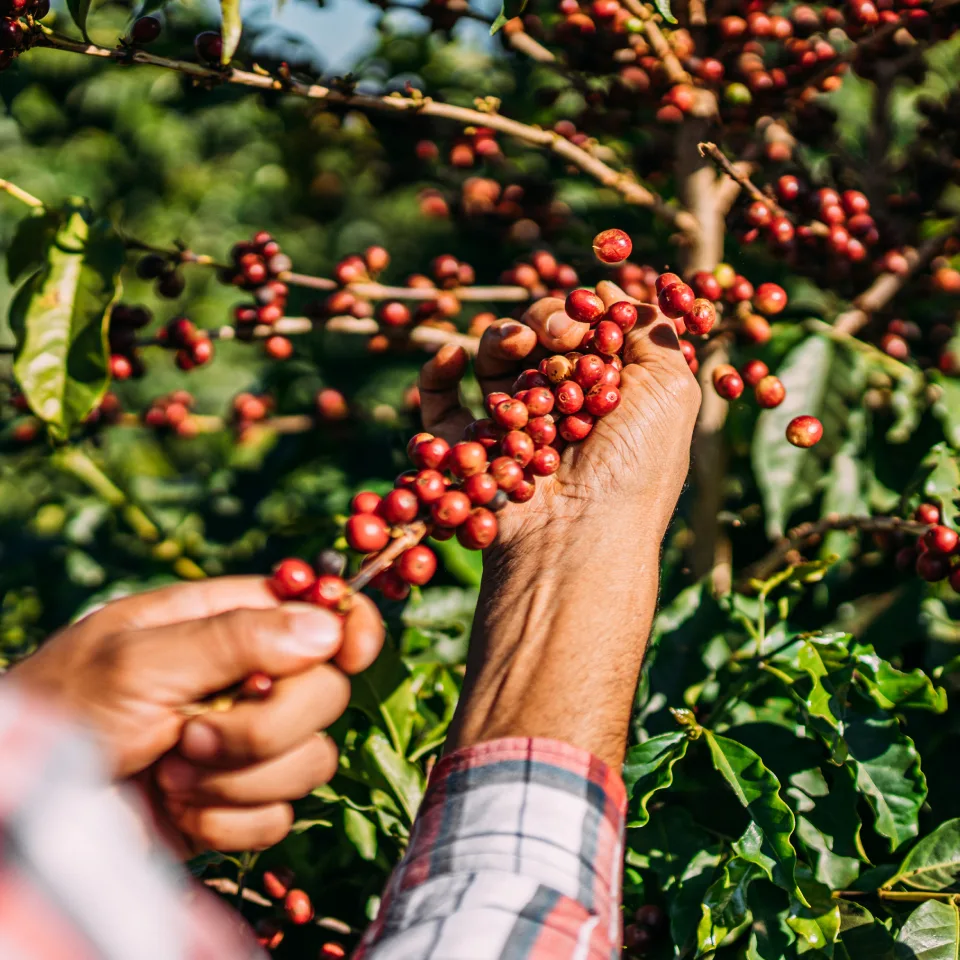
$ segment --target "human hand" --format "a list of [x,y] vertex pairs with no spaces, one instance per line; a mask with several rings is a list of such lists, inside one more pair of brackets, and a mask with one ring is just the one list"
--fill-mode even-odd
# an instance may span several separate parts
[[[330,739],[316,734],[341,716],[351,695],[347,674],[364,670],[378,655],[384,635],[379,613],[368,599],[359,595],[343,621],[329,611],[304,604],[279,603],[262,577],[233,577],[179,585],[118,600],[60,632],[8,676],[86,723],[99,739],[118,779],[137,776],[162,827],[174,827],[187,841],[184,848],[253,849],[277,843],[288,830],[293,816],[288,802],[330,779],[337,767],[337,750]],[[188,719],[181,710],[255,673],[261,671],[275,680],[269,695],[261,701],[241,701],[227,711]]]

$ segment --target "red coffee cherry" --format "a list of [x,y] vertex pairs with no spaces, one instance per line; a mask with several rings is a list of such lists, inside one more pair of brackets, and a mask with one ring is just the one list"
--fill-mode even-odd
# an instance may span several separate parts
[[381,246],[374,245],[367,248],[364,254],[364,259],[369,271],[375,275],[386,269],[390,262],[390,256],[388,251]]
[[677,274],[668,272],[658,275],[655,281],[655,292],[658,296],[666,287],[676,283],[682,283],[681,279]]
[[715,388],[718,395],[727,400],[733,400],[738,398],[742,395],[744,388],[744,383],[739,374],[734,372],[725,375],[717,380],[715,384]]
[[160,20],[152,16],[144,16],[137,19],[134,23],[131,29],[130,36],[132,42],[138,45],[145,45],[150,43],[157,39],[161,33],[162,27]]
[[595,292],[579,287],[568,295],[565,302],[565,312],[574,320],[592,325],[599,321],[605,312],[605,308],[602,300]]
[[736,273],[731,284],[727,289],[727,298],[734,303],[743,302],[751,299],[754,294],[754,288],[752,283],[745,277]]
[[552,444],[557,434],[556,424],[552,416],[548,415],[532,419],[524,430],[537,446]]
[[763,283],[757,289],[753,299],[756,307],[762,312],[768,315],[779,314],[787,304],[787,294],[779,285],[772,283]]
[[342,420],[348,417],[349,411],[346,399],[341,392],[332,388],[325,388],[318,391],[315,401],[318,415],[325,421],[333,421]]
[[381,517],[371,514],[354,514],[347,521],[345,529],[345,536],[352,549],[362,553],[372,553],[383,549],[389,541],[389,531],[387,525]]
[[319,960],[343,960],[346,955],[345,949],[341,944],[334,942],[327,942],[322,945],[320,951]]
[[288,892],[284,901],[284,909],[291,922],[297,925],[302,925],[312,921],[314,912],[310,898],[303,890],[293,889]]
[[549,387],[550,383],[549,379],[537,369],[531,368],[522,371],[515,381],[513,387],[514,393],[524,390],[534,389],[540,387]]
[[413,491],[422,504],[430,504],[441,498],[446,492],[447,486],[441,473],[434,469],[423,469],[418,472],[413,479],[412,484]]
[[573,379],[583,390],[587,391],[602,379],[606,365],[600,357],[595,355],[584,355],[577,360],[574,368]]
[[281,336],[272,336],[267,339],[264,344],[264,348],[268,357],[277,360],[287,360],[293,353],[293,344],[288,338]]
[[609,320],[601,320],[593,330],[594,336],[592,342],[593,347],[599,354],[612,355],[617,353],[623,348],[624,335],[619,325]]
[[525,503],[532,499],[536,491],[535,478],[531,473],[529,478],[525,477],[521,483],[509,494],[509,501],[517,503]]
[[694,335],[704,335],[712,329],[716,321],[716,313],[713,303],[705,298],[699,298],[694,301],[690,311],[683,316],[684,323],[688,332]]
[[534,451],[534,444],[531,438],[523,432],[514,430],[506,434],[500,443],[500,450],[503,455],[515,461],[523,467],[527,466],[532,458]]
[[490,466],[490,474],[498,484],[499,489],[509,493],[515,490],[524,480],[523,467],[515,460],[507,456],[502,456],[495,459]]
[[462,485],[462,490],[469,498],[471,503],[476,506],[482,506],[488,504],[496,495],[499,491],[497,480],[488,472],[474,474],[467,478]]
[[623,334],[630,332],[637,324],[639,316],[637,308],[635,305],[627,301],[618,301],[609,308],[606,313],[604,319],[614,323],[619,327]]
[[935,525],[923,535],[923,542],[929,550],[935,551],[944,554],[948,554],[954,551],[960,539],[955,531],[948,527],[941,525]]
[[772,329],[768,321],[758,314],[751,313],[741,318],[739,325],[739,332],[745,341],[755,344],[762,344],[768,342],[772,335]]
[[862,192],[854,190],[847,190],[842,194],[840,199],[843,208],[848,216],[852,216],[868,212],[870,208],[870,201]]
[[488,451],[498,444],[504,431],[488,418],[484,418],[471,424],[465,429],[463,439],[467,441],[479,442]]
[[280,562],[275,568],[268,585],[280,600],[289,600],[303,595],[313,584],[316,578],[315,574],[311,566],[304,561],[294,558],[289,558]]
[[937,582],[947,577],[950,571],[949,561],[943,554],[927,551],[917,558],[916,565],[916,573],[922,579],[928,582]]
[[633,247],[631,239],[624,231],[617,229],[607,229],[596,235],[593,241],[593,250],[598,259],[607,264],[614,264],[622,262],[630,256]]
[[754,359],[747,362],[742,369],[740,373],[743,380],[749,386],[754,387],[765,377],[769,374],[769,369],[765,363],[758,359]]
[[501,391],[496,391],[487,395],[484,401],[485,410],[492,415],[493,410],[501,403],[511,399],[510,395]]
[[467,478],[486,470],[487,460],[486,448],[481,444],[476,442],[461,442],[454,445],[450,450],[446,459],[446,468],[456,476],[460,478]]
[[413,463],[422,469],[437,469],[444,463],[450,449],[449,444],[441,438],[434,437],[429,440],[423,440],[414,448],[412,457]]
[[901,361],[906,360],[909,356],[910,352],[910,348],[906,340],[902,337],[893,333],[887,333],[882,336],[879,346],[888,356]]
[[380,590],[386,599],[396,602],[402,601],[408,597],[410,592],[410,587],[392,568],[378,574],[372,582],[373,586]]
[[599,383],[609,386],[615,387],[619,387],[621,380],[621,375],[620,368],[611,363],[607,363],[604,367],[603,375]]
[[628,952],[640,955],[645,955],[653,943],[654,937],[649,929],[633,924],[629,924],[624,929],[624,946]]
[[519,430],[525,426],[529,418],[529,413],[525,404],[518,400],[510,399],[501,403],[493,410],[492,417],[497,424],[508,430]]
[[411,323],[412,315],[409,309],[405,304],[398,301],[385,301],[380,306],[377,312],[377,318],[382,324],[392,327],[401,327]]
[[672,284],[663,288],[658,295],[658,301],[661,312],[672,320],[681,318],[690,311],[696,298],[691,287],[681,282]]
[[699,271],[692,277],[692,285],[697,297],[707,299],[712,301],[720,299],[722,295],[722,289],[719,282],[713,274],[707,271]]
[[767,409],[779,406],[783,401],[786,395],[786,391],[781,381],[776,376],[768,375],[758,382],[755,388],[755,398],[760,406]]
[[274,870],[266,870],[263,875],[263,889],[267,895],[275,899],[280,899],[286,896],[294,880],[293,871],[285,867],[279,867]]
[[339,576],[326,575],[318,577],[304,597],[307,602],[339,613],[345,611],[346,602],[350,594],[350,589],[344,580]]
[[548,387],[541,386],[532,388],[528,390],[524,402],[531,418],[541,417],[548,414],[553,410],[555,403],[555,399],[552,390]]
[[434,502],[431,509],[431,515],[434,523],[444,527],[456,527],[462,524],[471,511],[471,504],[468,496],[460,491],[448,491]]
[[469,549],[483,549],[489,546],[497,536],[498,526],[495,514],[483,507],[478,507],[473,509],[457,531],[457,538],[462,545]]
[[280,945],[284,937],[284,931],[280,928],[272,921],[266,918],[262,918],[254,925],[254,930],[256,942],[262,947],[268,950],[273,950]]
[[772,241],[778,245],[782,246],[786,246],[791,243],[795,235],[795,229],[793,223],[784,216],[774,218],[768,229],[769,235]]
[[594,418],[591,414],[581,411],[566,416],[559,422],[558,431],[563,439],[572,442],[583,440],[593,428]]
[[772,215],[769,207],[765,202],[757,200],[750,204],[746,212],[746,218],[748,223],[755,227],[764,227],[769,225],[772,220]]
[[584,400],[583,390],[575,381],[565,381],[555,389],[556,410],[562,414],[573,414],[582,408]]
[[379,506],[379,513],[388,524],[392,526],[400,525],[412,522],[416,517],[419,511],[419,499],[410,489],[393,489],[384,497]]
[[437,560],[435,554],[427,547],[421,544],[410,548],[402,554],[395,563],[394,568],[401,579],[410,584],[425,585],[433,576],[437,567]]
[[917,522],[927,524],[935,524],[940,522],[940,510],[938,506],[932,503],[921,503],[916,509],[914,513],[914,518]]
[[620,392],[616,387],[602,384],[597,384],[586,396],[584,402],[584,409],[590,414],[596,417],[602,417],[612,412],[619,405],[621,398]]
[[792,445],[803,448],[813,447],[822,437],[823,429],[821,422],[815,417],[808,415],[801,415],[791,420],[786,429],[786,438]]
[[369,491],[362,491],[354,496],[351,502],[350,507],[351,513],[357,513],[362,514],[367,513],[372,514],[377,512],[381,502],[381,497],[376,493]]

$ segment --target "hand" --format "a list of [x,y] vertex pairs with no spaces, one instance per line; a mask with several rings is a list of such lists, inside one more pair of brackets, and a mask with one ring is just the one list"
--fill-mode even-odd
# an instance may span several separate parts
[[[303,604],[280,604],[261,577],[235,577],[179,585],[115,601],[60,633],[8,674],[27,689],[62,707],[91,727],[103,746],[116,778],[138,777],[163,825],[175,827],[186,839],[188,848],[253,849],[277,843],[288,830],[293,816],[288,802],[330,779],[337,767],[337,750],[329,739],[316,734],[343,714],[351,692],[346,674],[364,670],[378,655],[384,635],[379,615],[370,600],[359,595],[344,621],[328,611]],[[180,710],[259,671],[274,678],[273,688],[265,700],[240,702],[228,711],[187,719]]]
[[[597,422],[585,441],[565,448],[557,474],[537,480],[535,498],[500,511],[498,541],[485,555],[484,574],[461,698],[447,741],[450,749],[507,736],[538,736],[567,741],[618,767],[624,754],[635,686],[656,605],[660,545],[688,472],[692,434],[699,406],[699,388],[680,351],[674,325],[653,305],[638,304],[640,323],[626,338],[619,408]],[[520,322],[501,319],[485,331],[474,367],[484,392],[509,391],[520,368],[535,366],[543,356],[576,349],[589,326],[568,318],[559,299],[546,297],[530,307]],[[473,417],[460,404],[458,390],[467,362],[461,348],[445,347],[425,365],[421,377],[421,405],[425,429],[453,443]],[[615,285],[602,281],[596,289],[606,305],[629,298]]]

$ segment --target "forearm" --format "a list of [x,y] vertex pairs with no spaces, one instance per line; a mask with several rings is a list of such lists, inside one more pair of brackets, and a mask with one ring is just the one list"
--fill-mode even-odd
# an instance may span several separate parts
[[448,739],[449,751],[502,737],[541,737],[559,740],[587,750],[617,770],[622,762],[635,688],[655,609],[659,575],[660,528],[612,514],[552,522],[527,539],[518,539],[508,550],[494,551],[487,559],[460,705]]

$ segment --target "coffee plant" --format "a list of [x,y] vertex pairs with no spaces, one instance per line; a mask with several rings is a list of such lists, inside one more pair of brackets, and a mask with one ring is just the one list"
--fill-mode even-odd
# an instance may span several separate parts
[[[485,549],[496,540],[499,510],[521,510],[560,468],[566,446],[587,443],[598,420],[617,408],[625,333],[662,315],[674,323],[685,359],[704,387],[690,480],[664,547],[660,611],[637,695],[624,777],[631,795],[624,881],[624,950],[629,956],[770,960],[806,955],[844,960],[955,960],[960,954],[960,710],[960,332],[960,47],[957,0],[853,0],[837,5],[755,0],[506,0],[495,21],[460,0],[427,0],[414,8],[383,0],[368,50],[348,76],[326,76],[304,38],[240,17],[239,0],[223,0],[217,24],[193,4],[0,1],[0,226],[6,261],[0,341],[0,664],[11,664],[94,603],[177,580],[246,572],[268,576],[279,597],[344,610],[354,592],[372,586],[391,633],[387,650],[355,683],[351,708],[332,731],[342,755],[336,779],[301,802],[292,836],[265,854],[196,859],[195,873],[239,908],[275,957],[344,957],[375,913],[384,880],[400,856],[456,704]],[[422,430],[416,371],[431,353],[463,366],[488,327],[550,295],[584,331],[576,351],[539,357],[505,392],[485,395],[469,375],[463,393],[476,418],[453,445]],[[464,38],[467,21],[494,35],[485,47]],[[238,695],[264,696],[271,681],[255,676]]]

